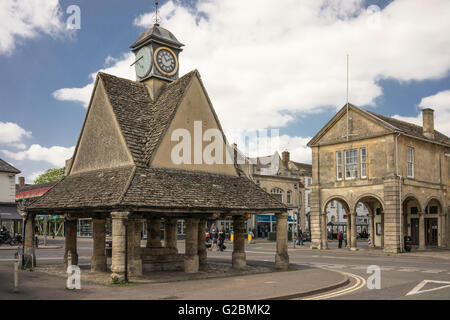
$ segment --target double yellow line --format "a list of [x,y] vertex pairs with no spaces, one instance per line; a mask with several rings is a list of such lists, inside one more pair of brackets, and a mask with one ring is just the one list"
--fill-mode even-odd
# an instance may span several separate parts
[[363,277],[356,275],[344,272],[340,272],[348,277],[356,279],[355,280],[355,284],[350,287],[324,294],[315,296],[309,298],[301,299],[304,300],[317,300],[328,299],[347,294],[356,291],[360,289],[366,285],[366,281]]

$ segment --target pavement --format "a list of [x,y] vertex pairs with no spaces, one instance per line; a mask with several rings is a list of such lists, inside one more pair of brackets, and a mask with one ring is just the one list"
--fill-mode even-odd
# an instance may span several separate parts
[[219,278],[145,284],[132,283],[128,285],[108,286],[81,282],[81,290],[65,290],[66,279],[52,275],[28,271],[19,271],[20,293],[13,293],[13,275],[11,267],[0,266],[0,300],[33,299],[81,299],[120,300],[133,299],[137,300],[146,299],[160,299],[167,300],[171,299],[210,300],[236,300],[293,299],[317,294],[342,287],[349,283],[348,276],[342,273],[317,268],[307,267],[296,268],[296,270]]
[[[328,250],[311,250],[307,241],[304,246],[293,246],[293,242],[288,244],[291,267],[292,271],[245,275],[233,275],[227,278],[188,280],[169,283],[150,283],[114,288],[82,282],[82,290],[70,291],[65,289],[65,278],[44,274],[39,274],[27,271],[20,273],[21,294],[12,294],[12,273],[13,251],[0,251],[0,299],[54,299],[55,295],[59,299],[187,299],[277,299],[339,299],[352,300],[439,299],[450,300],[450,250],[436,249],[398,254],[389,254],[377,249],[369,249],[366,241],[358,241],[358,251],[353,251],[343,248],[337,248],[337,243],[330,241]],[[276,246],[274,242],[259,241],[252,244],[246,244],[247,262],[262,264],[273,269]],[[63,263],[64,248],[57,249],[37,249],[38,265],[49,264],[56,266]],[[92,252],[92,239],[78,239],[78,251],[80,263],[88,265]],[[208,261],[213,262],[219,260],[231,266],[232,243],[228,243],[226,252],[208,251]],[[371,280],[373,266],[379,270],[380,284],[379,288],[369,288]],[[63,246],[63,239],[53,239],[48,245]],[[334,276],[345,277],[351,282],[343,285],[338,278],[326,278]],[[178,241],[178,251],[184,253],[184,241]],[[326,292],[313,292],[324,287],[328,287]],[[339,282],[339,288],[332,287]],[[188,289],[183,289],[185,283]]]

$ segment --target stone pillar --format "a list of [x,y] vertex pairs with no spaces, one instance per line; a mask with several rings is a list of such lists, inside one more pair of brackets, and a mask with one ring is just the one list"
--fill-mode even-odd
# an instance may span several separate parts
[[178,252],[177,247],[177,219],[175,218],[165,218],[165,230],[164,241],[165,247],[175,251],[176,254]]
[[373,211],[369,214],[370,226],[370,247],[374,248],[375,246],[375,235],[376,231],[375,224],[375,216],[373,212]]
[[128,239],[128,253],[127,255],[128,259],[127,268],[129,276],[133,277],[142,275],[142,268],[141,249],[140,245],[141,239],[141,220],[136,217],[130,217],[128,221],[128,233],[127,231]]
[[125,282],[125,268],[126,262],[125,258],[126,252],[126,225],[128,221],[129,212],[111,212],[112,226],[112,252],[111,277],[114,282]]
[[64,259],[65,267],[68,267],[68,256],[69,250],[71,253],[72,261],[72,265],[78,265],[77,242],[77,225],[78,221],[77,218],[69,217],[65,217],[65,250]]
[[190,218],[185,219],[186,227],[185,249],[184,266],[184,271],[187,273],[194,273],[198,272],[199,268],[198,243],[198,229],[199,219]]
[[204,219],[200,219],[198,226],[198,248],[199,264],[199,268],[201,269],[205,269],[207,264],[207,253],[206,249],[205,236],[206,220]]
[[[289,214],[286,212],[276,214],[277,224],[277,237],[275,261],[275,265],[276,269],[281,270],[287,270],[289,266],[289,258],[287,244],[287,219],[288,215]],[[326,232],[325,235],[326,238]]]
[[161,246],[161,218],[152,217],[147,219],[147,243],[146,247],[149,248],[160,248]]
[[106,223],[106,219],[97,219],[92,219],[93,243],[93,254],[91,260],[91,271],[96,272],[105,272],[107,269],[107,260],[105,252]]
[[24,258],[26,265],[23,267],[31,267],[31,264],[36,265],[35,244],[35,214],[27,214],[24,218],[25,233],[24,238]]
[[356,213],[357,212],[353,211],[351,213],[350,211],[351,226],[352,224],[351,235],[350,233],[351,242],[350,249],[352,250],[356,250],[357,244],[357,236],[356,217]]
[[[322,235],[323,231],[320,214],[321,213],[319,192],[319,187],[315,184],[310,186],[310,215],[309,213],[310,223],[309,227],[311,234],[311,249],[322,249]],[[313,149],[313,158],[314,156],[314,148]]]
[[321,249],[328,249],[327,229],[327,216],[326,212],[322,212],[320,216],[321,218],[321,230],[322,228],[321,237]]
[[424,214],[423,212],[419,212],[419,250],[425,250],[425,227]]
[[441,212],[439,212],[438,219],[438,247],[441,248],[445,248],[446,246],[446,218],[445,213]]
[[390,253],[398,253],[403,251],[402,244],[403,241],[400,226],[403,220],[401,216],[401,212],[400,195],[399,196],[400,188],[398,178],[393,177],[384,179],[384,200],[385,204],[384,209],[384,221],[383,225],[384,251]]
[[381,222],[381,231],[380,240],[381,248],[384,249],[384,211],[381,212],[381,218],[380,216]]
[[347,216],[347,230],[346,234],[347,240],[347,244],[346,248],[351,248],[351,243],[352,243],[351,239],[352,229],[353,231],[352,225],[351,214],[348,212],[346,212]]
[[[232,263],[232,267],[235,269],[242,269],[246,268],[245,238],[246,233],[245,226],[245,220],[246,220],[244,216],[233,216],[233,226],[234,238],[233,242]],[[278,231],[278,226],[277,229]]]

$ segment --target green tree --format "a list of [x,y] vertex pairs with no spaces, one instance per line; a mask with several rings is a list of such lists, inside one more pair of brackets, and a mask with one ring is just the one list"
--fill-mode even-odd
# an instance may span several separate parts
[[34,180],[34,184],[36,184],[48,182],[61,180],[64,177],[65,173],[65,167],[59,169],[55,168],[49,169],[47,170],[37,178]]

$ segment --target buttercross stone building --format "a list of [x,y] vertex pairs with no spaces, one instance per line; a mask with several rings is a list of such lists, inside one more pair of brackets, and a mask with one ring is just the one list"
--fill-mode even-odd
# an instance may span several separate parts
[[349,218],[347,227],[350,248],[356,249],[356,209],[359,203],[363,203],[369,211],[371,246],[379,246],[387,252],[401,252],[404,247],[404,236],[410,236],[419,249],[424,249],[428,246],[446,247],[450,245],[449,241],[448,194],[450,182],[450,138],[434,129],[434,117],[432,109],[423,109],[423,127],[361,109],[350,104],[341,109],[317,134],[308,144],[312,149],[313,184],[311,186],[311,220],[312,246],[323,249],[327,248],[326,228],[327,224],[326,206],[333,200],[339,201],[344,207]]
[[[195,273],[206,264],[205,228],[206,221],[231,216],[235,233],[232,260],[233,268],[242,268],[246,266],[244,223],[248,214],[271,212],[276,214],[279,227],[277,237],[276,268],[287,269],[289,261],[287,246],[287,207],[240,173],[233,161],[229,162],[225,160],[231,148],[228,144],[198,71],[192,71],[178,79],[178,58],[182,45],[171,32],[157,25],[145,31],[131,47],[136,56],[135,67],[138,81],[131,81],[100,72],[97,76],[90,102],[72,160],[68,165],[67,176],[41,197],[26,208],[25,239],[26,247],[33,248],[34,215],[65,212],[65,262],[70,251],[73,264],[77,264],[77,247],[76,234],[77,218],[93,218],[93,251],[91,271],[106,271],[105,242],[105,218],[112,218],[112,279],[121,282],[127,275],[138,276],[143,272],[154,270],[182,270]],[[221,146],[222,164],[197,161],[198,144],[179,136],[180,131],[194,138],[196,129],[206,133],[210,128],[221,134],[213,137]],[[178,254],[176,238],[176,219],[185,219],[186,226],[185,255]],[[182,156],[189,159],[190,163],[175,163],[171,158],[181,142],[190,147],[182,151]],[[140,246],[141,236],[140,227],[144,218],[147,222],[148,233],[146,249]],[[165,225],[164,246],[161,241],[160,232],[161,220]],[[201,155],[205,144],[204,139],[199,142]]]

